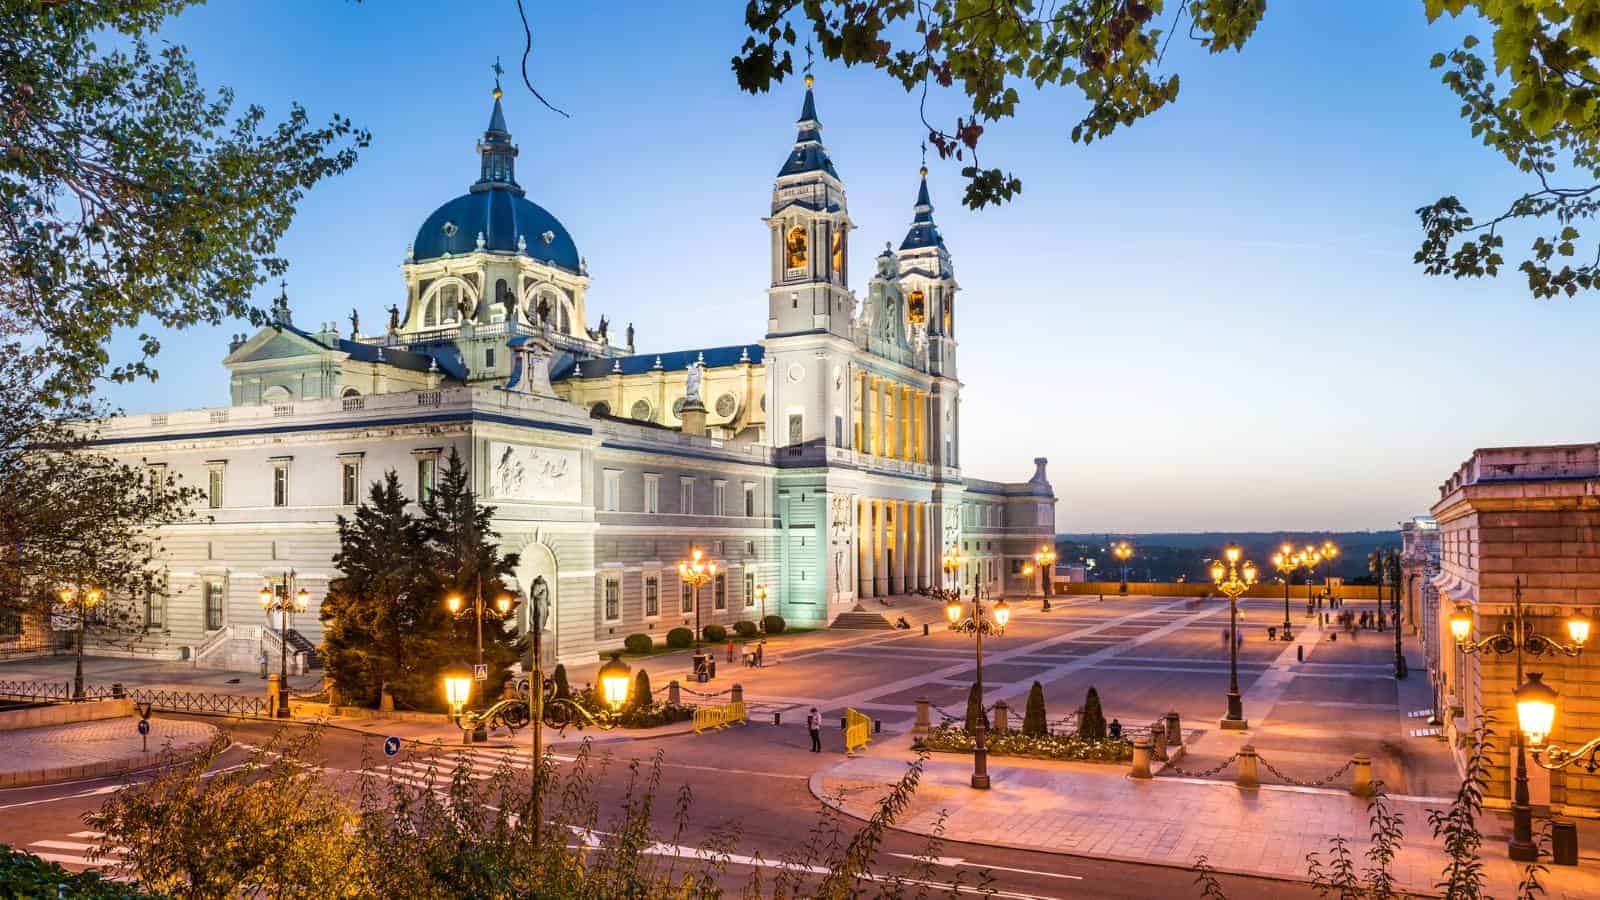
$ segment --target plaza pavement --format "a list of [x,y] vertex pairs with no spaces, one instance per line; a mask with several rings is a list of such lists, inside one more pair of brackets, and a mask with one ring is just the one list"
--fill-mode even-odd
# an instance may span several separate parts
[[213,740],[219,730],[207,723],[153,716],[147,746],[137,732],[137,719],[131,716],[0,732],[0,787],[13,787],[71,779],[107,776],[159,764],[166,752],[182,754],[194,751]]

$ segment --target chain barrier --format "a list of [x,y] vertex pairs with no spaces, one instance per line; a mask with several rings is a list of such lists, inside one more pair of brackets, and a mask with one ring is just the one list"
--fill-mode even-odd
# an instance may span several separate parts
[[1322,779],[1308,782],[1295,779],[1279,770],[1264,758],[1258,756],[1259,762],[1269,771],[1278,778],[1292,785],[1303,787],[1322,787],[1342,777],[1350,770],[1354,763],[1353,759],[1347,762],[1341,767]]
[[1201,772],[1194,772],[1170,763],[1163,768],[1161,774],[1171,773],[1192,778],[1211,778],[1226,769],[1239,759],[1240,753],[1235,753],[1216,766]]
[[731,689],[724,690],[719,692],[711,693],[700,692],[684,686],[680,685],[680,691],[696,696],[709,699],[713,699],[731,694]]

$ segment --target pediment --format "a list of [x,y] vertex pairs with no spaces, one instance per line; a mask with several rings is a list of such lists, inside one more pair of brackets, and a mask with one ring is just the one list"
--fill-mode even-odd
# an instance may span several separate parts
[[231,367],[251,363],[279,361],[305,357],[324,357],[331,354],[344,355],[317,342],[292,331],[268,327],[263,329],[225,358],[224,364]]

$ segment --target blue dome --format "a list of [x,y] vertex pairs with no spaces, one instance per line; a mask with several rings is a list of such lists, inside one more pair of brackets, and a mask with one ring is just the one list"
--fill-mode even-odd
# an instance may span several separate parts
[[439,207],[424,221],[413,242],[413,259],[418,262],[442,257],[446,254],[459,255],[476,251],[478,234],[484,235],[486,251],[517,252],[519,235],[526,243],[521,253],[529,257],[576,273],[580,272],[580,256],[573,240],[563,225],[546,210],[507,188],[495,187],[464,194]]

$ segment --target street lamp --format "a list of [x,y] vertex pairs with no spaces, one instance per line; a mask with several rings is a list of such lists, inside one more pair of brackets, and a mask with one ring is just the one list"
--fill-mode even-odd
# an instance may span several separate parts
[[1050,574],[1053,569],[1053,565],[1057,558],[1057,553],[1051,545],[1042,545],[1033,557],[1040,576],[1040,587],[1041,595],[1048,598],[1051,592]]
[[1237,631],[1239,614],[1237,600],[1256,580],[1258,572],[1253,563],[1246,561],[1240,566],[1242,552],[1237,544],[1229,544],[1224,551],[1224,559],[1213,561],[1210,572],[1215,586],[1230,599],[1229,651],[1230,655],[1230,685],[1227,697],[1227,714],[1220,722],[1220,727],[1229,730],[1243,730],[1249,726],[1242,713],[1242,701],[1237,679],[1238,643]]
[[960,571],[966,564],[967,558],[953,543],[943,554],[941,565],[946,577],[946,584],[947,590],[954,590],[959,599],[960,581]]
[[1553,771],[1580,765],[1590,775],[1600,772],[1600,736],[1574,749],[1568,749],[1553,744],[1547,747],[1540,746],[1548,736],[1553,723],[1557,692],[1542,682],[1542,672],[1528,672],[1528,679],[1517,690],[1515,696],[1518,708],[1519,726],[1531,746],[1534,761],[1543,768]]
[[87,611],[100,603],[103,598],[102,590],[92,588],[85,588],[81,587],[63,587],[57,594],[63,605],[76,608],[76,626],[77,632],[73,700],[84,700],[83,661]]
[[765,603],[768,596],[768,590],[764,584],[756,584],[754,588],[754,598],[760,605],[762,624],[762,629],[765,630],[767,616],[765,608]]
[[[485,666],[483,635],[484,605],[481,587],[481,575],[475,575],[474,601],[471,611],[476,619],[476,662],[479,667]],[[458,594],[452,593],[446,597],[445,602],[448,612],[457,619],[466,614],[463,598]],[[514,602],[509,594],[502,593],[495,599],[495,608],[502,622],[509,614]],[[472,742],[483,742],[487,740],[487,725],[480,716],[472,733]],[[480,709],[485,701],[484,691],[480,689],[478,698]],[[479,670],[475,669],[472,675],[475,681]]]
[[[445,693],[451,716],[458,726],[463,717],[466,704],[470,695],[473,681],[473,671],[463,663],[457,662],[447,667],[443,674],[443,682]],[[463,744],[470,743],[470,737],[467,729],[462,729]]]
[[1125,541],[1120,541],[1111,548],[1111,553],[1121,562],[1121,582],[1119,591],[1120,595],[1126,595],[1128,591],[1127,568],[1127,561],[1133,554],[1133,548]]
[[[1591,630],[1589,620],[1581,615],[1570,616],[1565,626],[1573,643],[1564,643],[1534,632],[1523,611],[1521,584],[1519,577],[1514,580],[1512,617],[1500,631],[1474,641],[1470,639],[1473,623],[1472,611],[1461,604],[1450,617],[1450,629],[1459,649],[1466,654],[1488,650],[1497,655],[1514,654],[1519,720],[1523,712],[1524,653],[1539,656],[1559,654],[1576,656],[1580,654]],[[1515,787],[1512,806],[1513,830],[1508,850],[1511,859],[1519,861],[1535,861],[1538,854],[1532,835],[1532,819],[1526,765],[1527,745],[1541,743],[1553,718],[1553,691],[1544,695],[1539,689],[1549,690],[1535,673],[1530,673],[1528,701],[1529,729],[1519,728],[1516,733]],[[1539,704],[1550,700],[1548,718]],[[1543,731],[1534,731],[1534,727],[1542,727]]]
[[682,582],[691,586],[694,592],[695,630],[694,642],[698,646],[701,640],[701,611],[700,592],[702,587],[712,581],[716,576],[718,564],[706,557],[700,549],[692,547],[690,559],[678,562],[678,571]]
[[613,712],[619,711],[627,701],[630,684],[630,668],[620,660],[620,653],[613,652],[609,661],[600,668],[597,677],[600,684],[603,700]]
[[1322,559],[1325,565],[1325,585],[1331,604],[1332,594],[1331,569],[1334,559],[1340,555],[1340,548],[1330,540],[1325,540],[1320,549]]
[[1285,588],[1283,633],[1285,642],[1292,640],[1292,630],[1290,616],[1290,596],[1293,572],[1303,563],[1303,557],[1293,552],[1292,546],[1288,543],[1283,543],[1271,559],[1274,568],[1282,574]]
[[997,602],[986,615],[980,593],[974,596],[972,617],[965,619],[958,591],[948,601],[946,609],[951,631],[974,634],[976,645],[976,685],[980,710],[976,725],[974,753],[974,769],[970,784],[973,789],[988,789],[992,785],[987,770],[986,726],[981,710],[983,696],[982,673],[982,642],[984,634],[1002,635],[1009,618],[1009,609],[1003,599]]
[[287,617],[291,612],[302,613],[306,611],[311,598],[310,592],[304,586],[295,591],[296,572],[292,569],[283,574],[279,582],[282,586],[281,595],[271,583],[264,584],[258,596],[264,611],[269,616],[276,611],[280,617],[280,678],[276,717],[284,719],[290,718],[289,697],[289,687],[287,677]]

